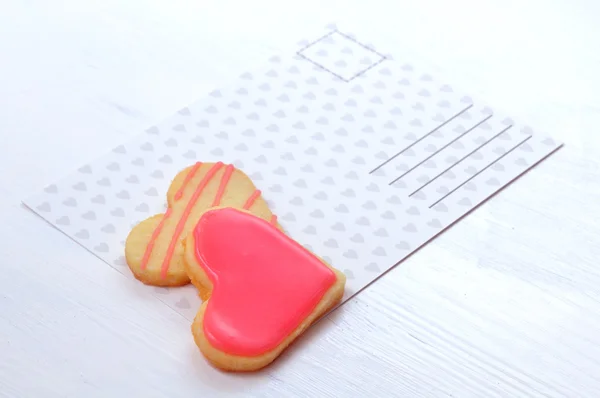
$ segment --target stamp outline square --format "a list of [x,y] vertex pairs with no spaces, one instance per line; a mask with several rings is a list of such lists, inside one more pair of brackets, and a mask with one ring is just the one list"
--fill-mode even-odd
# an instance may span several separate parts
[[[366,73],[366,72],[383,62],[388,58],[384,55],[366,45],[358,41],[349,35],[336,30],[332,30],[318,39],[306,45],[295,53],[303,59],[311,63],[321,69],[329,73],[338,79],[347,83]],[[332,36],[337,35],[341,36],[343,39],[352,43],[377,56],[377,59],[369,65],[347,78],[344,77],[340,74],[335,72],[316,61],[310,56],[304,54],[304,52]]]

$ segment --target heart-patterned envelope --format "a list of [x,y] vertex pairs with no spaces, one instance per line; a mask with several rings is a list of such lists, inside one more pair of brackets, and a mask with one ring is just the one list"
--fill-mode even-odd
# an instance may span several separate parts
[[[330,28],[323,34],[304,39],[300,47],[271,58],[263,67],[242,74],[228,86],[217,90],[144,132],[130,142],[120,145],[102,158],[80,167],[77,171],[25,201],[30,208],[119,271],[131,277],[124,258],[124,241],[131,228],[143,219],[165,210],[164,194],[175,174],[197,161],[231,163],[249,175],[288,234],[347,275],[346,299],[351,297],[429,240],[560,147],[553,139],[518,123],[413,65],[398,52],[391,55],[378,50],[350,32]],[[200,303],[194,287],[172,289],[150,288],[170,307],[192,321]]]

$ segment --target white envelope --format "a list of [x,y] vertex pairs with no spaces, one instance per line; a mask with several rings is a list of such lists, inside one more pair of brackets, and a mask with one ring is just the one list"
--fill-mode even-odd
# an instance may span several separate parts
[[[554,140],[495,112],[491,107],[459,92],[456,88],[422,72],[398,54],[380,53],[349,33],[331,29],[284,56],[274,56],[260,69],[246,72],[228,86],[187,107],[99,159],[80,167],[77,171],[26,200],[25,204],[59,229],[120,272],[132,277],[124,258],[124,240],[134,224],[165,209],[167,188],[177,172],[197,161],[208,162],[221,161],[234,164],[251,176],[286,230],[292,237],[347,274],[346,300],[561,146]],[[181,288],[151,288],[162,301],[191,321],[199,306],[199,298],[193,286]]]

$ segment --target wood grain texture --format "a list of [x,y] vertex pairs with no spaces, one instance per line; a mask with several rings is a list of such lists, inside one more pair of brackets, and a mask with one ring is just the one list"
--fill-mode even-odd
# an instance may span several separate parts
[[[0,397],[195,397],[199,396],[324,397],[376,396],[429,397],[600,397],[600,190],[600,55],[600,28],[595,20],[600,8],[596,1],[432,0],[418,2],[372,1],[241,2],[232,0],[151,2],[106,0],[95,2],[29,0],[2,4],[0,24],[0,270]],[[413,51],[443,67],[437,70],[448,81],[566,142],[564,149],[497,196],[313,328],[264,374],[239,376],[219,373],[207,365],[192,341],[187,322],[149,294],[148,288],[129,281],[17,204],[20,199],[187,104],[310,31],[334,20],[397,40],[408,51]]]

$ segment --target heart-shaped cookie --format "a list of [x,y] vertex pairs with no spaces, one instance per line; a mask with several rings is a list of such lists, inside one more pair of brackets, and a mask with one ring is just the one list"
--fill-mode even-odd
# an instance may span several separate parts
[[183,253],[183,241],[194,227],[204,212],[213,206],[223,206],[246,209],[259,217],[277,224],[276,218],[271,212],[267,204],[248,176],[233,166],[216,163],[197,163],[179,172],[172,182],[167,193],[168,210],[163,214],[158,214],[143,221],[133,228],[126,240],[125,255],[129,267],[137,279],[149,285],[162,286],[179,286],[188,284],[190,280],[184,268]]
[[271,363],[290,344],[321,316],[338,303],[342,298],[346,279],[343,273],[333,268],[267,221],[242,210],[221,207],[208,210],[201,217],[193,232],[188,235],[185,244],[185,260],[188,272],[205,299],[192,324],[192,332],[196,343],[206,358],[217,367],[231,371],[250,371],[259,369]]

